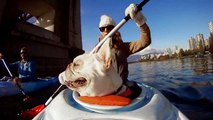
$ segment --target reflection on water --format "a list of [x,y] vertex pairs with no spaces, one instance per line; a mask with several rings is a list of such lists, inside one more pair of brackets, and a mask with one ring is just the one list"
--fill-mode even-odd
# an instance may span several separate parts
[[161,91],[165,96],[191,119],[196,120],[206,120],[213,119],[213,55],[207,55],[207,56],[195,58],[188,57],[179,59],[175,59],[163,61],[157,61],[129,64],[129,79],[144,83],[154,87]]

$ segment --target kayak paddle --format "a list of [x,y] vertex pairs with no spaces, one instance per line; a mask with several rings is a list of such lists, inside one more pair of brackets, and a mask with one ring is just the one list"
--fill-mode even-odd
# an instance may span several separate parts
[[[25,102],[29,100],[30,98],[24,91],[20,84],[17,82],[16,81],[16,85],[19,89],[19,90],[25,98],[24,97],[23,102]],[[10,76],[11,77],[13,78],[13,76],[8,67],[4,60],[5,59],[1,59]]]

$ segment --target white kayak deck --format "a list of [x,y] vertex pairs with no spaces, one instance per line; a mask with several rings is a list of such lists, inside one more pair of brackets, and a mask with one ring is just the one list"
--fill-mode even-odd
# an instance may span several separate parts
[[134,101],[130,105],[123,107],[117,107],[113,106],[109,107],[103,106],[102,108],[99,106],[94,105],[94,107],[84,104],[79,103],[79,101],[73,100],[73,95],[76,100],[76,96],[74,92],[68,89],[63,90],[43,111],[36,116],[33,120],[86,120],[140,120],[188,120],[188,118],[180,111],[173,105],[157,90],[153,88],[143,84],[139,84],[142,88],[142,92],[140,96]]

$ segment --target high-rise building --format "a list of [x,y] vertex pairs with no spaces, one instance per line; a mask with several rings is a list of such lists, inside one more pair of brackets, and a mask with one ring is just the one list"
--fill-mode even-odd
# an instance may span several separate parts
[[209,42],[209,50],[212,54],[213,52],[213,21],[212,21],[210,22],[209,22],[208,26],[210,31]]
[[213,36],[213,21],[209,22],[208,26],[210,31],[210,35],[211,33]]
[[210,43],[209,39],[205,39],[205,47],[208,48],[209,48]]
[[192,50],[196,49],[197,47],[195,38],[192,37],[188,40],[189,44],[189,49]]
[[197,48],[201,49],[205,48],[204,38],[203,34],[200,33],[196,35],[197,44]]

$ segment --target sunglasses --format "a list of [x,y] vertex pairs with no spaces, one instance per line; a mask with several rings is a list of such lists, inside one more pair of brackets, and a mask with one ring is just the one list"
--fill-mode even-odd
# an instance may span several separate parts
[[27,54],[27,52],[20,52],[20,54]]
[[106,28],[108,32],[109,31],[110,31],[115,27],[112,25],[110,25],[105,27],[101,27],[98,29],[102,32],[105,31]]

